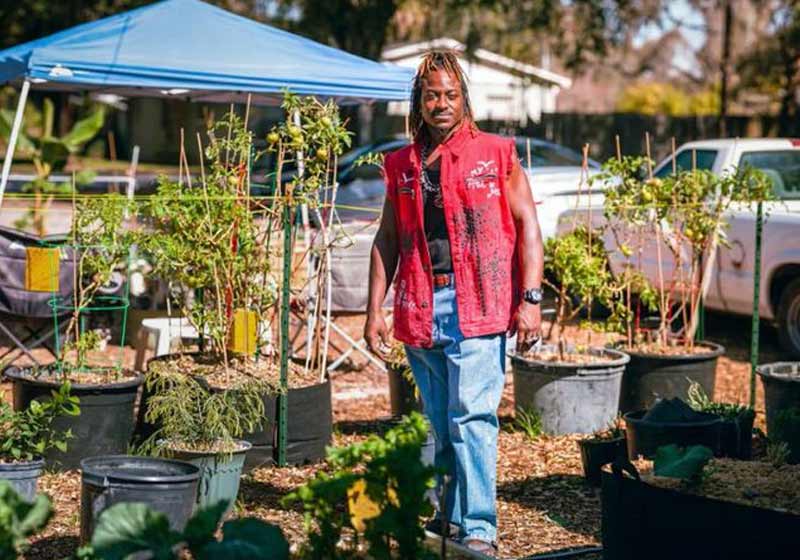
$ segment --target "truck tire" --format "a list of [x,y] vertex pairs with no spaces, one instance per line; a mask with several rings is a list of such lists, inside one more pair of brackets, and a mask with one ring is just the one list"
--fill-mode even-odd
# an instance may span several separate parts
[[800,278],[796,278],[789,283],[783,290],[777,307],[778,337],[782,348],[788,352],[796,359],[800,358]]

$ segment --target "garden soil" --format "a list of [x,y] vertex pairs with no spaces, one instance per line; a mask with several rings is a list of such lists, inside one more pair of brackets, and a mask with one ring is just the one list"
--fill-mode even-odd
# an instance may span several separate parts
[[[543,552],[600,544],[600,493],[583,483],[577,436],[541,437],[534,441],[513,430],[513,380],[509,372],[499,412],[503,429],[500,434],[498,470],[498,505],[500,553],[502,557],[517,558]],[[334,444],[347,444],[389,427],[390,408],[387,377],[356,353],[333,376]],[[311,478],[324,464],[287,468],[259,468],[243,478],[236,514],[256,516],[280,526],[295,548],[303,539],[302,513],[298,506],[285,508],[280,505],[281,497]],[[80,490],[80,476],[78,472],[43,475],[39,488],[51,496],[57,512],[47,529],[32,540],[32,548],[25,558],[42,559],[61,558],[73,553],[78,545]],[[747,402],[749,391],[749,319],[709,314],[706,337],[725,346],[728,353],[718,361],[715,399],[728,402]],[[778,350],[775,330],[763,325],[761,363],[788,358]],[[338,322],[350,334],[360,339],[364,316],[354,316]],[[756,426],[764,429],[764,402],[761,387],[757,382]],[[576,329],[570,328],[567,336],[571,342],[586,343],[585,336],[576,336]],[[130,348],[124,348],[124,365],[132,366],[135,352]],[[0,395],[10,402],[11,385],[0,382]],[[332,333],[332,346],[345,347],[345,342]],[[602,336],[594,333],[592,343],[598,345]]]

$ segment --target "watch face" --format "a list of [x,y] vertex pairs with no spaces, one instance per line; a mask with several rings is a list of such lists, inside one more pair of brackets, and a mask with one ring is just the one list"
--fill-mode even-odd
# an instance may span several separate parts
[[542,291],[534,288],[534,289],[525,290],[523,293],[523,299],[528,302],[534,304],[542,303],[541,302],[543,298]]

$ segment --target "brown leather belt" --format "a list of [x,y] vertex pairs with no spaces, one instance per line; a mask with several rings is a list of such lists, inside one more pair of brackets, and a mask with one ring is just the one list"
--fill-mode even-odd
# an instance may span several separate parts
[[442,274],[433,274],[433,284],[434,288],[443,288],[451,286],[453,283],[453,273],[444,273]]

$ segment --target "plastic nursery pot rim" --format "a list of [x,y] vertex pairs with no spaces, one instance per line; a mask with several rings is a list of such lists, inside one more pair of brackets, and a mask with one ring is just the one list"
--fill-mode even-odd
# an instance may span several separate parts
[[651,358],[666,361],[701,361],[719,357],[726,352],[725,347],[720,344],[709,341],[699,341],[695,343],[695,347],[700,346],[710,348],[709,352],[693,354],[664,354],[643,352],[633,349],[629,350],[624,348],[621,343],[612,345],[611,348],[626,353],[632,357],[641,358]]
[[167,443],[165,447],[168,451],[176,456],[183,457],[205,457],[218,456],[239,455],[247,452],[252,448],[252,444],[244,440],[233,440],[237,447],[238,448],[230,452],[220,452],[200,451],[190,450],[183,448],[178,449],[171,447]]
[[[83,478],[90,478],[100,481],[104,486],[108,482],[131,482],[168,484],[190,482],[198,480],[200,475],[200,469],[196,466],[181,460],[123,455],[112,455],[86,458],[82,460],[80,464]],[[115,472],[114,469],[131,463],[149,464],[155,467],[169,467],[175,474],[134,474],[126,472]]]
[[709,427],[724,421],[721,417],[707,413],[699,413],[702,414],[708,414],[708,419],[694,422],[672,423],[658,422],[647,420],[636,416],[642,416],[647,413],[647,410],[636,410],[624,414],[623,419],[628,422],[649,427],[657,427],[661,428],[665,427],[684,428]]
[[42,456],[29,461],[4,462],[0,459],[0,472],[11,472],[18,471],[35,470],[44,468],[45,460]]
[[[591,368],[602,369],[626,365],[630,361],[630,357],[625,351],[614,348],[590,347],[582,353],[602,358],[609,357],[609,360],[596,363],[566,362],[555,362],[533,359],[521,356],[513,349],[507,351],[507,355],[512,359],[512,362],[521,362],[524,364],[556,368],[560,367],[569,368]],[[549,345],[542,345],[541,350],[558,352],[557,345],[547,344]],[[569,346],[567,354],[574,350],[574,346]]]
[[[71,383],[71,390],[96,390],[100,389],[117,390],[121,390],[135,388],[139,387],[144,381],[144,376],[131,370],[126,369],[122,369],[117,372],[126,374],[129,379],[107,383],[96,384],[80,383]],[[24,369],[17,366],[8,366],[2,373],[3,376],[14,381],[24,382],[36,386],[48,388],[56,388],[62,385],[62,381],[61,374],[56,370],[52,370],[55,374],[52,379],[29,376],[23,373]],[[108,371],[115,371],[112,367]]]
[[[78,307],[77,310],[80,313],[95,311],[104,311],[125,310],[129,308],[130,302],[128,298],[121,296],[104,295],[102,296],[96,296],[92,298],[92,304]],[[48,305],[55,311],[75,311],[74,299],[70,296],[63,298],[53,297],[48,301]],[[59,299],[64,301],[60,303]]]
[[783,361],[785,362],[775,362],[756,366],[756,372],[764,380],[773,380],[790,383],[800,383],[800,362]]

